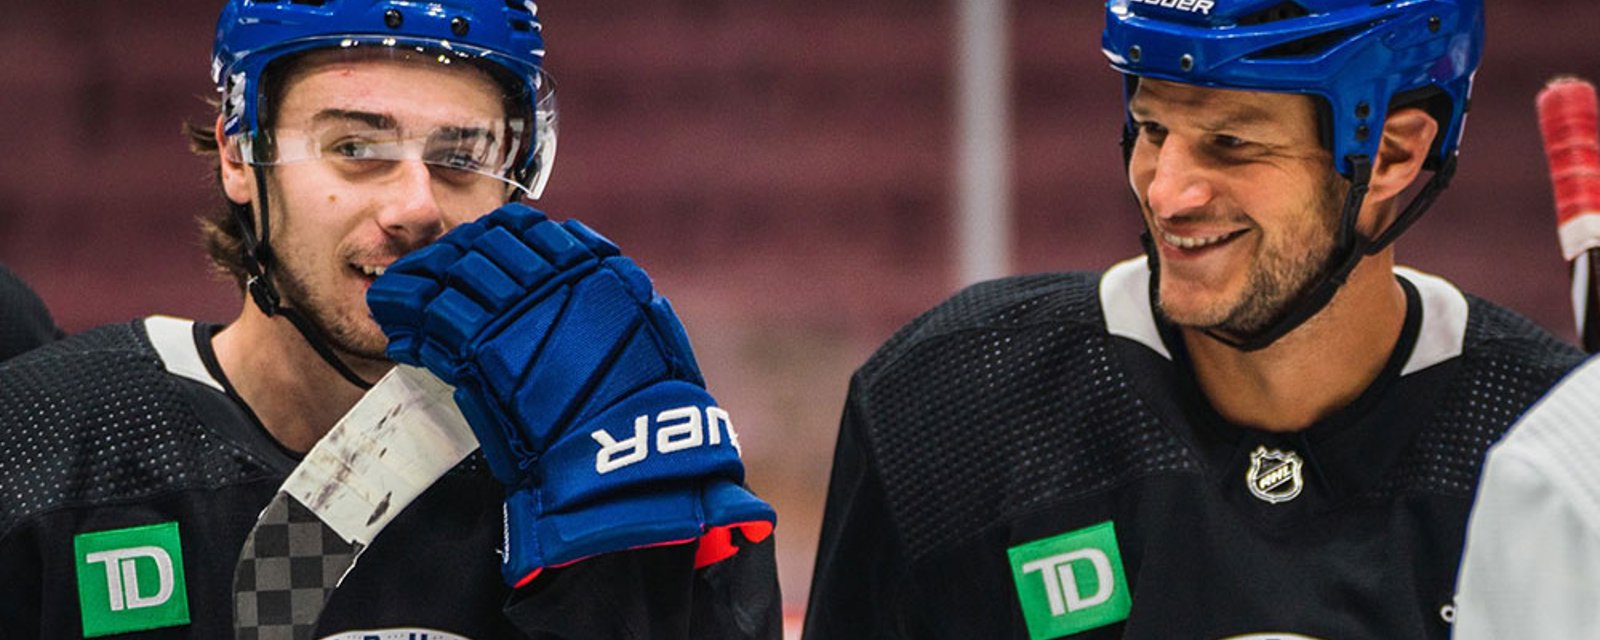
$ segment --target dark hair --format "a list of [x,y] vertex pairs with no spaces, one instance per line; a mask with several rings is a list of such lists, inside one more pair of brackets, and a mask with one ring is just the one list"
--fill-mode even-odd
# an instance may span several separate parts
[[[214,274],[221,278],[231,278],[239,287],[239,292],[242,297],[248,274],[244,262],[243,232],[235,218],[233,211],[235,207],[246,206],[231,202],[222,186],[219,144],[215,137],[214,121],[208,125],[186,120],[183,124],[183,131],[191,151],[212,161],[211,177],[221,198],[210,211],[196,216],[201,241],[211,262]],[[220,107],[218,101],[210,100],[213,105]]]

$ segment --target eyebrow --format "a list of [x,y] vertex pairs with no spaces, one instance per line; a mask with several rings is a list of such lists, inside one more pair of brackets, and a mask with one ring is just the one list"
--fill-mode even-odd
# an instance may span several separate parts
[[[1218,116],[1201,120],[1200,128],[1206,131],[1213,132],[1228,129],[1274,122],[1273,114],[1266,109],[1253,105],[1246,105],[1233,108],[1229,111]],[[1129,111],[1136,118],[1143,119],[1150,116],[1150,109],[1146,108],[1136,99],[1129,104]],[[1177,108],[1193,108],[1199,102],[1182,102]]]
[[1221,130],[1270,123],[1274,120],[1271,113],[1264,109],[1253,106],[1246,106],[1231,111],[1216,118],[1203,121],[1201,125],[1203,129],[1214,132]]
[[[322,110],[312,117],[312,123],[320,123],[332,120],[340,120],[358,122],[374,129],[389,130],[400,128],[395,118],[387,114],[331,108]],[[486,128],[480,127],[446,126],[438,129],[437,137],[450,140],[485,138],[492,142],[496,139],[495,133]]]
[[388,114],[330,108],[322,110],[312,117],[312,123],[318,123],[333,120],[348,120],[358,122],[376,129],[394,129],[398,127],[396,120]]

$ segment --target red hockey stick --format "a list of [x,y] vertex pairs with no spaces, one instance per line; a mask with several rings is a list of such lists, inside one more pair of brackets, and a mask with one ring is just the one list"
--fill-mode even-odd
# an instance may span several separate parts
[[1540,93],[1536,102],[1545,151],[1549,162],[1558,218],[1558,232],[1565,259],[1572,263],[1572,295],[1575,318],[1584,348],[1590,352],[1600,351],[1600,127],[1595,86],[1571,75],[1553,78]]

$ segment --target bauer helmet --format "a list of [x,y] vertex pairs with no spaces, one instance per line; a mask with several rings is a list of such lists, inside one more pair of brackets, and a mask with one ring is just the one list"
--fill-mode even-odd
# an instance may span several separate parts
[[222,95],[223,131],[242,160],[252,165],[272,164],[264,131],[266,102],[263,80],[274,64],[298,54],[324,49],[385,50],[420,53],[443,64],[466,63],[488,69],[505,84],[511,109],[516,143],[505,155],[504,165],[494,167],[498,177],[537,199],[548,179],[556,147],[556,113],[553,84],[543,71],[544,45],[535,0],[240,0],[229,0],[219,19],[212,60],[212,77]]
[[1428,168],[1437,169],[1458,152],[1473,76],[1480,60],[1484,39],[1483,0],[1109,0],[1102,49],[1114,68],[1129,77],[1129,93],[1140,76],[1187,84],[1241,90],[1300,93],[1319,98],[1324,114],[1323,135],[1339,173],[1352,178],[1352,157],[1374,157],[1389,109],[1404,105],[1423,106],[1440,124],[1440,133],[1429,157]]

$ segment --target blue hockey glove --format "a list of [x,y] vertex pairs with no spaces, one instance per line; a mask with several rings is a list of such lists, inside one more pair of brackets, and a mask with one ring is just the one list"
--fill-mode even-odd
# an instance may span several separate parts
[[697,556],[702,566],[733,555],[732,529],[757,543],[771,533],[776,513],[743,487],[743,467],[729,417],[708,394],[684,330],[666,299],[655,294],[648,276],[609,241],[574,220],[557,225],[535,210],[514,202],[395,262],[368,290],[369,308],[389,338],[388,355],[397,362],[422,366],[456,388],[455,399],[476,434],[493,475],[508,487],[503,574],[513,587],[528,583],[543,569],[625,549],[699,541]]

